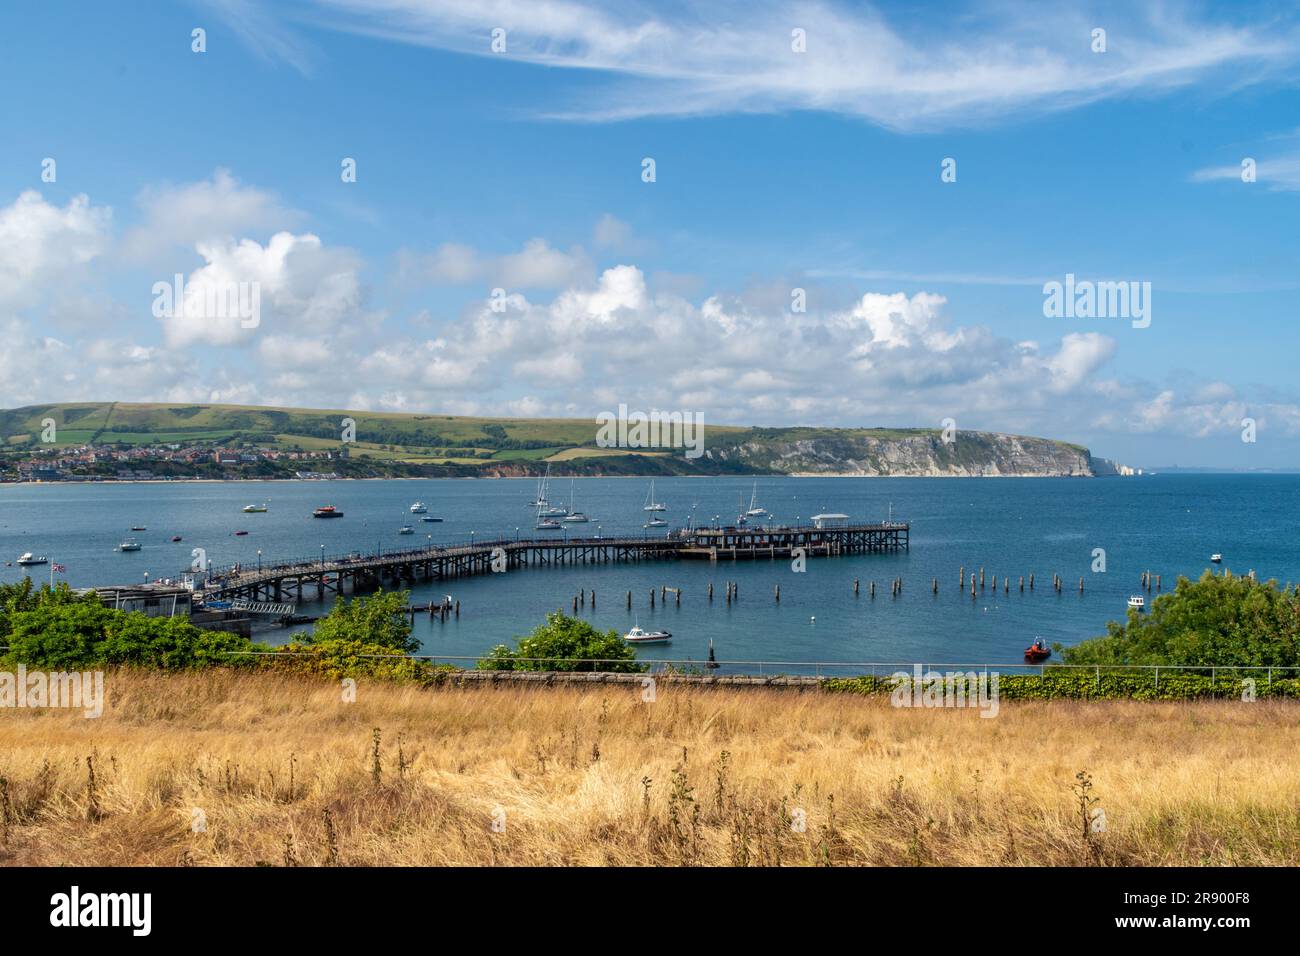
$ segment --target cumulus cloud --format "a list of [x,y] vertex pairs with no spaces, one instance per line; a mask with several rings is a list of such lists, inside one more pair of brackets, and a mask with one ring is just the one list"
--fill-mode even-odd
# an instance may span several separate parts
[[[588,416],[626,401],[631,407],[699,411],[713,424],[932,425],[952,416],[960,426],[1054,435],[1101,432],[1201,436],[1235,434],[1246,415],[1286,435],[1300,435],[1300,406],[1282,394],[1255,401],[1226,382],[1180,375],[1176,387],[1157,386],[1107,374],[1119,344],[1109,335],[1088,331],[1021,341],[1008,340],[934,293],[866,293],[839,308],[796,314],[763,284],[744,294],[699,294],[699,283],[648,282],[641,267],[625,260],[596,273],[582,250],[562,252],[539,238],[495,257],[452,243],[411,264],[446,282],[483,282],[483,295],[452,317],[424,307],[414,321],[398,322],[370,305],[363,259],[310,233],[286,230],[198,239],[193,248],[203,263],[181,275],[194,300],[151,323],[142,304],[103,303],[104,313],[125,318],[113,334],[85,323],[54,335],[49,317],[93,312],[96,302],[81,281],[89,264],[116,261],[111,211],[79,196],[60,208],[25,192],[0,213],[0,404],[88,399],[243,402],[474,414]],[[246,207],[227,223],[271,213],[265,198],[218,174],[211,181],[174,188],[190,210],[200,210],[215,195],[240,195]],[[258,322],[207,309],[207,290],[238,288],[243,282],[259,289]],[[628,233],[603,219],[592,238],[626,243]],[[40,319],[18,313],[38,301],[47,306]],[[45,301],[54,287],[67,287],[68,295],[52,305]],[[486,295],[491,284],[510,290],[500,303]],[[145,222],[157,212],[145,203]]]
[[151,262],[182,248],[192,251],[197,243],[231,239],[238,236],[281,228],[303,218],[300,214],[285,207],[274,194],[257,188],[242,185],[227,169],[218,168],[210,179],[192,183],[149,187],[136,196],[142,221],[127,231],[121,241],[120,254],[130,262]]
[[50,204],[35,190],[21,192],[13,203],[0,209],[0,307],[18,308],[36,302],[55,285],[71,280],[91,261],[102,254],[109,240],[111,210],[103,206],[93,206],[86,195],[76,196],[62,207]]
[[[179,297],[172,283],[169,306],[155,307],[169,345],[233,345],[261,338],[264,348],[281,354],[286,335],[300,334],[310,342],[341,331],[355,331],[358,323],[374,321],[363,310],[359,260],[348,250],[326,248],[316,235],[279,232],[264,245],[253,240],[200,242],[196,248],[206,263],[186,277]],[[164,282],[155,291],[165,299],[169,290]]]

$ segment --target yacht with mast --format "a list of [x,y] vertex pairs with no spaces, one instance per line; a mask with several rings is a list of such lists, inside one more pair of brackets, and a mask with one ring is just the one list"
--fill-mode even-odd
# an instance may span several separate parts
[[574,510],[574,480],[571,478],[569,506],[568,510],[562,519],[563,522],[572,523],[587,523],[590,519],[586,514],[580,511]]
[[661,512],[666,511],[666,504],[655,501],[654,483],[654,479],[652,479],[646,501],[643,510],[649,512]]
[[747,517],[759,517],[767,515],[767,510],[757,504],[756,491],[756,480],[751,494],[750,507],[743,513]]

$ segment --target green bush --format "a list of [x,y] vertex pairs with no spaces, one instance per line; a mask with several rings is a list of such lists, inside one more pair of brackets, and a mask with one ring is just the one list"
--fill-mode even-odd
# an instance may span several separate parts
[[249,640],[234,634],[199,629],[183,618],[150,617],[138,612],[125,612],[104,607],[95,595],[75,595],[64,586],[52,591],[46,587],[31,595],[10,594],[3,617],[4,642],[9,648],[3,660],[57,671],[121,665],[175,669],[199,667],[214,663],[229,664],[242,663],[229,653],[255,649]]
[[412,628],[407,610],[410,600],[410,591],[385,592],[381,590],[372,595],[350,598],[338,598],[327,615],[316,622],[314,631],[303,640],[311,644],[337,641],[373,644],[385,649],[413,654],[420,648],[420,642],[411,636]]
[[1110,622],[1107,635],[1061,650],[1063,661],[1073,664],[1143,664],[1209,666],[1251,666],[1300,667],[1300,590],[1245,578],[1207,572],[1196,582],[1180,576],[1174,591],[1155,598],[1148,614],[1130,610],[1126,623]]
[[[516,649],[512,650],[504,645],[497,645],[486,659],[479,661],[477,667],[486,670],[640,672],[647,668],[636,661],[634,649],[614,630],[601,632],[585,621],[556,612],[548,615],[546,623],[537,627],[531,634],[518,640]],[[596,659],[603,663],[591,663]]]

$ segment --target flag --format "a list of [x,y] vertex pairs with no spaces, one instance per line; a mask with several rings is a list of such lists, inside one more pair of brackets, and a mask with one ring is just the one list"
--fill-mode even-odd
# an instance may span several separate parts
[[52,571],[55,573],[66,573],[66,566],[56,562],[52,564]]

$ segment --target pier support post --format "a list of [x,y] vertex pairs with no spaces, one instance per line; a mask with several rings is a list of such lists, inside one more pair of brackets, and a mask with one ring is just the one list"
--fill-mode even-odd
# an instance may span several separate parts
[[632,606],[632,592],[630,589],[627,593],[627,609],[630,610]]
[[1029,588],[1031,591],[1034,590],[1034,575],[1032,572],[1029,576]]
[[959,591],[964,590],[965,580],[965,571],[964,566],[961,566],[959,572]]
[[870,582],[870,597],[874,600],[876,589],[874,580]]
[[932,579],[932,594],[938,594],[937,576]]
[[[857,596],[859,595],[859,591],[860,585],[859,579],[855,578],[854,583],[854,595]],[[778,590],[779,592],[779,585]]]
[[778,605],[780,602],[780,585],[778,584],[774,586],[774,595],[775,601]]

